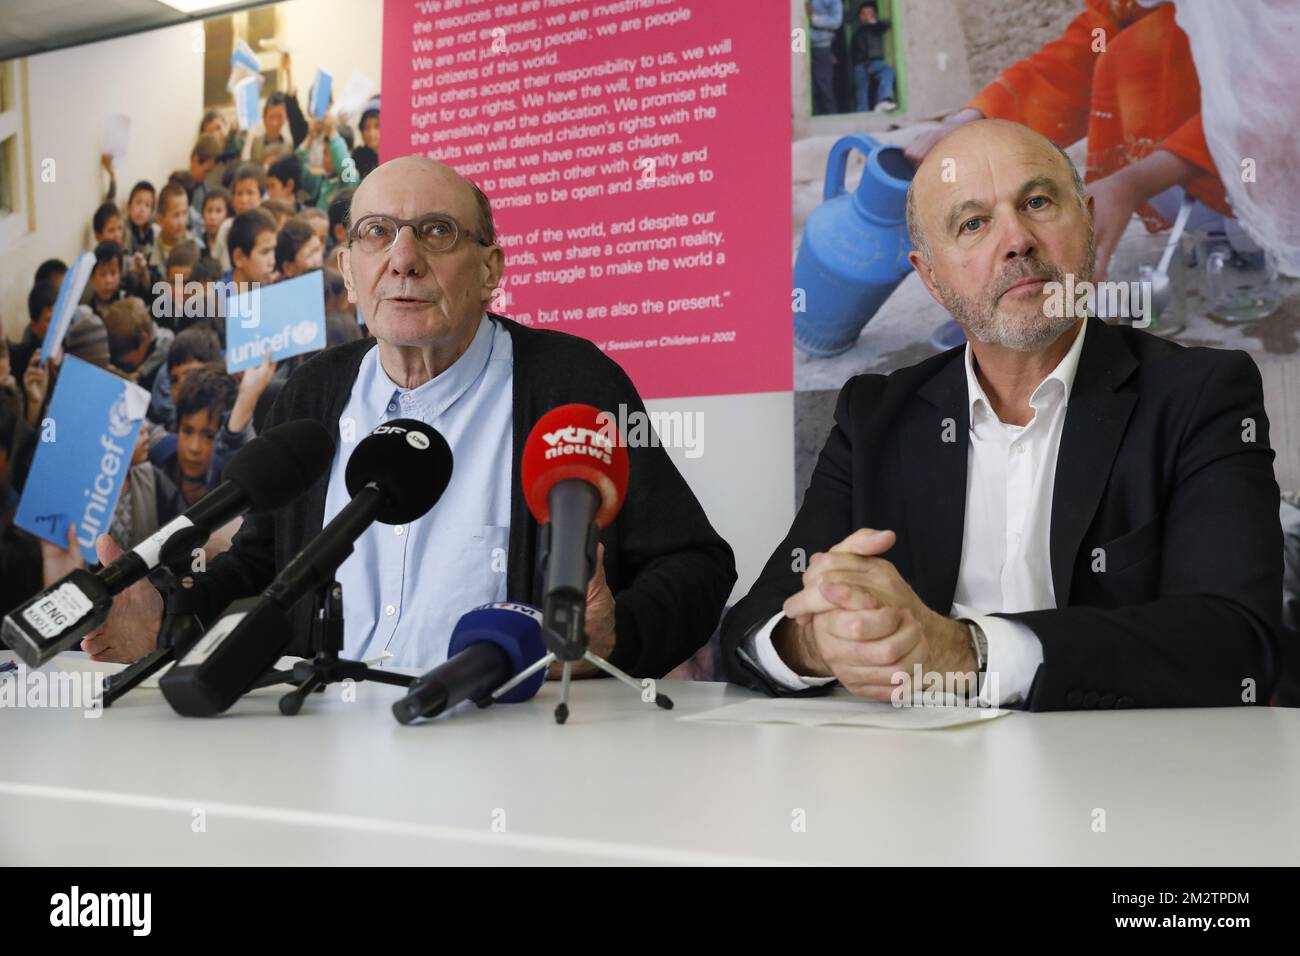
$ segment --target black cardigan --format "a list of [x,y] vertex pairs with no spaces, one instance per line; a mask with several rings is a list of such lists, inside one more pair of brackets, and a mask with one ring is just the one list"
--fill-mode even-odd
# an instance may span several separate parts
[[[623,506],[616,520],[602,532],[605,570],[615,601],[616,645],[610,659],[617,666],[637,676],[662,676],[703,646],[713,632],[736,577],[732,550],[711,526],[700,505],[662,447],[629,447],[630,478]],[[520,491],[520,460],[525,441],[535,422],[551,408],[576,401],[616,413],[621,403],[631,412],[645,409],[628,375],[589,341],[568,334],[526,327],[492,314],[510,333],[513,347],[513,446],[511,516],[507,571],[507,599],[541,606],[541,577],[537,566],[538,528]],[[322,529],[328,474],[290,505],[268,516],[247,516],[228,551],[218,556],[184,593],[185,607],[209,625],[231,601],[258,593]],[[265,426],[311,417],[324,423],[338,440],[338,420],[347,403],[362,358],[376,340],[368,338],[322,351],[291,374],[267,416]],[[312,597],[307,597],[294,606],[291,616],[294,632],[291,653],[307,656]]]

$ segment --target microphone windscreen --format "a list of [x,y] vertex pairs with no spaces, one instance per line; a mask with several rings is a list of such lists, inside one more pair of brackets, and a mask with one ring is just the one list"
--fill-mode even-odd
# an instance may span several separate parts
[[606,527],[614,518],[620,509],[627,486],[629,470],[628,453],[613,416],[588,405],[575,403],[560,406],[543,415],[534,426],[526,441],[521,464],[521,477],[526,501],[535,519],[542,524],[549,522],[549,493],[556,483],[569,479],[583,480],[596,488],[601,502],[595,518],[597,526]]
[[427,513],[439,499],[449,483],[453,466],[452,452],[442,435],[434,428],[414,419],[394,419],[379,426],[358,444],[348,460],[345,473],[346,488],[353,497],[365,486],[372,483],[378,486],[386,502],[374,520],[387,524],[404,524],[415,520]]
[[[540,610],[525,604],[506,602],[480,606],[462,615],[455,626],[449,643],[448,658],[455,656],[458,652],[473,644],[485,642],[494,644],[502,649],[510,660],[512,678],[547,654],[541,634],[543,616]],[[499,702],[511,703],[524,701],[534,696],[545,682],[546,670],[542,669],[499,698]]]
[[273,511],[285,506],[302,494],[328,470],[334,454],[334,442],[327,428],[316,419],[302,419],[283,423],[268,430],[251,441],[236,453],[223,472],[223,479],[235,482],[250,499],[250,511],[255,513]]

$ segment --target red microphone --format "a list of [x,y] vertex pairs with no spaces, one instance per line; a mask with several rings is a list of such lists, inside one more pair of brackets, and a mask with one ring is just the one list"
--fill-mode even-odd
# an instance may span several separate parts
[[614,519],[622,505],[628,479],[629,459],[614,417],[586,404],[569,404],[553,409],[536,422],[526,441],[521,464],[522,489],[531,512],[542,527],[538,559],[544,569],[543,610],[543,639],[560,660],[571,661],[581,659],[586,650],[585,613],[587,587],[595,571],[599,531]]

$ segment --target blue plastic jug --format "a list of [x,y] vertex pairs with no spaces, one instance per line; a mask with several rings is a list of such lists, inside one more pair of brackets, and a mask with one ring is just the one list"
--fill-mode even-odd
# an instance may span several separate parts
[[[794,342],[801,351],[816,356],[832,356],[850,348],[872,316],[912,268],[906,257],[911,248],[906,229],[906,194],[914,169],[899,147],[883,146],[867,135],[855,134],[839,139],[828,154],[823,203],[808,216],[794,270],[794,289],[803,291],[802,312],[799,294],[795,294]],[[848,153],[857,148],[868,158],[862,178],[853,194],[846,193],[844,183]]]

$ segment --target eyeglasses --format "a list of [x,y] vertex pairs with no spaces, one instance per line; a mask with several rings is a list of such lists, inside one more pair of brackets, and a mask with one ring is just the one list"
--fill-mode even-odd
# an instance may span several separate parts
[[380,254],[388,251],[395,243],[401,228],[408,226],[412,228],[415,238],[431,252],[444,252],[452,249],[463,234],[486,248],[493,244],[474,232],[461,226],[451,217],[441,214],[430,214],[415,220],[403,220],[384,215],[368,215],[359,220],[351,229],[348,236],[348,245],[356,244],[366,254]]

